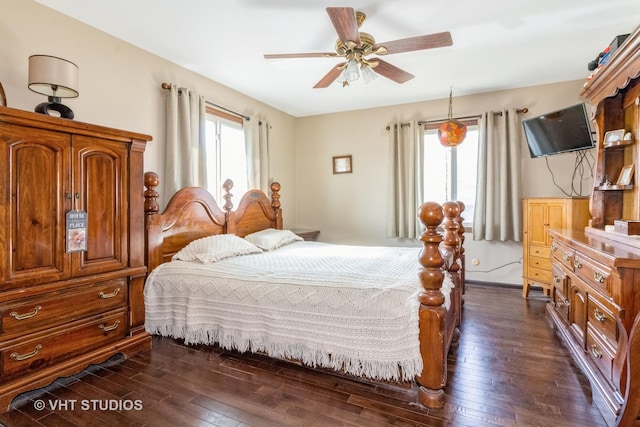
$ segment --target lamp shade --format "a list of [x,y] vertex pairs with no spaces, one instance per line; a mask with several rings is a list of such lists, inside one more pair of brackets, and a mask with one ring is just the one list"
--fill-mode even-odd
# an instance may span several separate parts
[[438,130],[438,137],[442,145],[446,147],[454,147],[458,145],[464,141],[467,132],[467,128],[465,124],[455,119],[451,119],[441,124]]
[[34,55],[29,57],[29,79],[28,86],[31,91],[45,95],[61,98],[72,98],[78,96],[79,70],[77,65],[64,59],[47,55]]

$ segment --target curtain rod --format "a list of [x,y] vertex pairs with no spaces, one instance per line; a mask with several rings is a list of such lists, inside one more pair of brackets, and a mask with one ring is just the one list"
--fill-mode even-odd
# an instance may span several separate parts
[[[222,106],[216,104],[205,99],[205,103],[209,105],[227,112],[242,118],[248,121],[250,120],[250,117],[244,115],[240,113],[234,111]],[[172,86],[168,83],[162,83],[161,85],[162,89],[168,90]]]
[[[447,119],[440,119],[436,120],[424,120],[418,121],[418,125],[422,125],[426,124],[443,122]],[[482,116],[478,114],[478,115],[469,116],[461,117],[455,117],[456,120],[463,120],[478,119]],[[519,113],[527,113],[529,108],[525,108],[517,109],[516,112]],[[401,123],[401,126],[408,126],[410,123]],[[494,112],[494,114],[502,115],[502,112]],[[386,126],[386,130],[390,130],[390,126]]]

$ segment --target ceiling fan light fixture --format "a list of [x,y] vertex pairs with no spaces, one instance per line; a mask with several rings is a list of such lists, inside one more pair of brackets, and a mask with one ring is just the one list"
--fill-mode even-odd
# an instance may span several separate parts
[[347,64],[344,70],[345,78],[346,81],[351,82],[359,79],[360,77],[359,66],[358,61],[354,58],[350,59]]
[[373,81],[377,76],[376,72],[372,69],[372,67],[366,64],[363,64],[362,68],[361,68],[363,80],[365,84],[367,84]]

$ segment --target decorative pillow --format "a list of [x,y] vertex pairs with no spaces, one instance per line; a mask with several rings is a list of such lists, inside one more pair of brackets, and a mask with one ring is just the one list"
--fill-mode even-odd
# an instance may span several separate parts
[[247,235],[245,239],[259,248],[268,251],[296,241],[301,241],[304,239],[289,230],[279,230],[270,228]]
[[262,252],[263,251],[246,240],[231,234],[221,234],[219,235],[214,235],[195,240],[190,243],[171,258],[174,260],[195,261],[199,261],[203,263],[212,263],[222,259],[234,256],[243,255]]

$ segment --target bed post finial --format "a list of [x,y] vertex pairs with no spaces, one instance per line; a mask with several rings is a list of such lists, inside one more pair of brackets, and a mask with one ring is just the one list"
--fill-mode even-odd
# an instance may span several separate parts
[[445,219],[443,226],[445,231],[444,234],[443,244],[447,250],[453,254],[452,258],[453,264],[447,267],[451,273],[459,271],[460,267],[456,261],[459,255],[460,241],[458,231],[459,225],[457,221],[459,214],[459,206],[456,202],[448,201],[443,204]]
[[233,208],[233,204],[231,200],[232,196],[234,195],[230,193],[230,191],[233,187],[233,181],[230,179],[226,179],[223,184],[222,187],[225,192],[226,193],[222,196],[225,200],[225,202],[223,208],[227,213],[231,211]]
[[444,259],[440,251],[439,246],[443,239],[441,235],[437,232],[437,227],[441,224],[444,217],[444,212],[442,207],[436,202],[426,202],[419,207],[418,214],[421,221],[426,227],[425,231],[421,234],[420,239],[423,243],[423,247],[420,253],[419,261],[421,265],[420,277],[422,288],[419,299],[421,303],[430,306],[441,306],[444,302],[444,297],[440,291],[444,277],[443,267],[444,263]]
[[281,187],[280,183],[276,182],[272,182],[270,186],[271,192],[271,205],[274,211],[276,222],[276,229],[282,229],[283,225],[283,221],[280,208],[281,207],[279,190],[280,191]]
[[270,185],[271,193],[272,191],[271,198],[272,200],[271,205],[274,209],[278,209],[281,207],[280,200],[279,202],[280,197],[279,192],[281,188],[280,183],[276,182],[274,182]]
[[144,210],[146,215],[153,214],[157,214],[159,211],[159,207],[157,201],[159,194],[155,189],[159,184],[159,178],[157,174],[149,171],[144,173],[144,184],[146,188],[144,195]]

